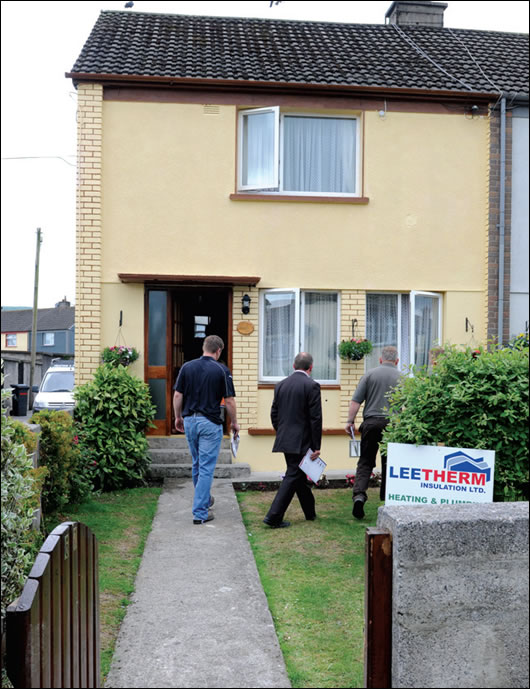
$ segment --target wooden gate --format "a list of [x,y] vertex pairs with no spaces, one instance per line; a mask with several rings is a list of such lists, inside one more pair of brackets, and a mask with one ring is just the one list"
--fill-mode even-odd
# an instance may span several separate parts
[[7,648],[7,673],[14,687],[27,687],[100,688],[100,674],[98,552],[96,538],[84,524],[77,522],[64,522],[54,529],[43,544],[20,596],[7,610],[6,644]]

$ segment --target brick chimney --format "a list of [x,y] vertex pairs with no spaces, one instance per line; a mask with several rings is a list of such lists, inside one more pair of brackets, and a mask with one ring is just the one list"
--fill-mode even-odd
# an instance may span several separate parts
[[420,0],[416,1],[413,0],[393,2],[385,15],[385,20],[388,19],[388,23],[403,26],[418,25],[439,28],[443,28],[443,16],[444,12],[447,7],[447,3],[439,2],[432,2]]
[[66,296],[61,301],[55,304],[55,308],[66,308],[71,306],[69,305],[71,305],[69,301],[67,301]]

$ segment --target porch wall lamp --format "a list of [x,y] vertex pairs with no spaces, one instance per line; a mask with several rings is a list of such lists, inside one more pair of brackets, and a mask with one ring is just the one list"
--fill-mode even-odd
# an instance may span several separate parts
[[247,314],[249,313],[250,309],[250,307],[251,299],[248,294],[245,294],[242,298],[242,313],[246,315]]

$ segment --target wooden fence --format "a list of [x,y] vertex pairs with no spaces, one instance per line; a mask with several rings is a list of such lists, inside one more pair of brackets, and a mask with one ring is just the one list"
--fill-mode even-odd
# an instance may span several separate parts
[[369,689],[384,689],[392,686],[391,681],[392,625],[392,537],[388,531],[375,528],[367,528],[366,532],[365,585],[365,686]]
[[7,610],[6,643],[7,654],[6,671],[14,687],[26,687],[100,688],[99,602],[98,579],[98,551],[96,538],[84,524],[77,522],[64,522],[54,529],[43,544],[20,596]]

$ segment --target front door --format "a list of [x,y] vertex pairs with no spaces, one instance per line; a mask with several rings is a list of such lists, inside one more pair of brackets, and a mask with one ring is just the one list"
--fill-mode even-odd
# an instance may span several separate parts
[[192,287],[164,288],[146,287],[145,356],[145,379],[149,386],[156,409],[155,428],[150,430],[148,434],[159,435],[169,435],[175,432],[172,403],[172,389],[180,368],[185,362],[202,356],[202,342],[207,335],[214,334],[219,335],[226,344],[222,359],[230,368],[231,364],[231,324],[230,320],[232,293],[229,287],[205,287]]

